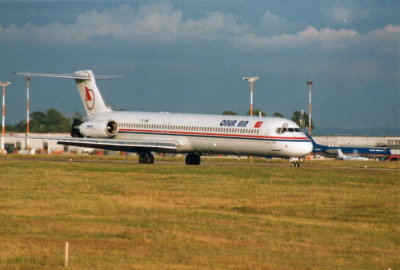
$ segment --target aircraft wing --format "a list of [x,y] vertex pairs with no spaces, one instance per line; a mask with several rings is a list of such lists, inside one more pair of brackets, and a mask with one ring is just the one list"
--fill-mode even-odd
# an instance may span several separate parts
[[135,152],[148,152],[152,151],[163,152],[168,152],[176,150],[178,144],[175,142],[161,142],[153,141],[137,140],[133,141],[129,140],[102,139],[79,138],[69,138],[65,139],[57,140],[58,144],[74,146],[86,147],[93,148],[118,151]]
[[38,139],[55,141],[59,144],[66,145],[101,149],[108,150],[120,151],[133,152],[149,152],[153,151],[158,152],[174,152],[178,147],[178,142],[174,141],[164,141],[142,140],[129,140],[107,139],[85,138],[80,138],[58,137],[60,138],[41,136],[43,137],[33,136],[9,136],[14,138],[29,139]]

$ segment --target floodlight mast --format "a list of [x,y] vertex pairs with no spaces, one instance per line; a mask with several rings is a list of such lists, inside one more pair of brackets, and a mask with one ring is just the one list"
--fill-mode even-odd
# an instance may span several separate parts
[[[29,75],[25,77],[26,85],[27,100],[26,103],[27,116],[26,129],[26,136],[29,136],[30,130],[30,84],[31,78]],[[29,150],[29,141],[30,140],[26,139],[26,150]]]
[[308,132],[311,137],[312,135],[312,88],[313,82],[311,81],[307,81],[308,90],[309,94],[309,103],[308,110],[309,115]]
[[248,81],[249,81],[250,85],[250,116],[253,116],[253,98],[254,86],[254,82],[260,78],[257,76],[253,76],[255,77],[244,77],[243,80]]
[[0,84],[2,87],[2,135],[1,137],[0,148],[3,153],[5,149],[4,146],[5,126],[6,106],[5,102],[6,92],[6,87],[12,83],[10,82],[0,82]]

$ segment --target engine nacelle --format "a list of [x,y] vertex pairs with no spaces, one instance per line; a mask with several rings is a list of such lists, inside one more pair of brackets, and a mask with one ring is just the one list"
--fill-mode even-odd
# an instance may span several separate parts
[[95,120],[93,121],[88,121],[83,123],[79,126],[79,130],[82,135],[86,137],[107,138],[116,136],[118,132],[118,125],[115,121],[111,120]]

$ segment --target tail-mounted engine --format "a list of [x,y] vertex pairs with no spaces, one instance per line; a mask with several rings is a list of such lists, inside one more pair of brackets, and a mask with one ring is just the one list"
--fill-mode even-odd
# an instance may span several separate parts
[[79,126],[79,130],[80,134],[86,137],[107,138],[114,137],[117,135],[118,131],[118,125],[115,121],[111,120],[95,120],[91,121],[88,121],[83,123]]
[[84,122],[80,119],[73,118],[73,123],[71,129],[71,137],[81,138],[84,137],[80,132],[79,127],[80,129],[80,125]]

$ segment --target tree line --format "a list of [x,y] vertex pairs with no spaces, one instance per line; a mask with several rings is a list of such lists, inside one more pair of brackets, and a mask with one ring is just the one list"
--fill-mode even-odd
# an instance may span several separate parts
[[[82,115],[78,112],[71,118],[66,117],[60,112],[54,108],[50,108],[44,112],[40,111],[35,111],[30,114],[30,132],[35,133],[70,133],[73,119],[83,119]],[[7,131],[18,132],[26,132],[27,120],[22,120],[14,126],[7,126]]]

